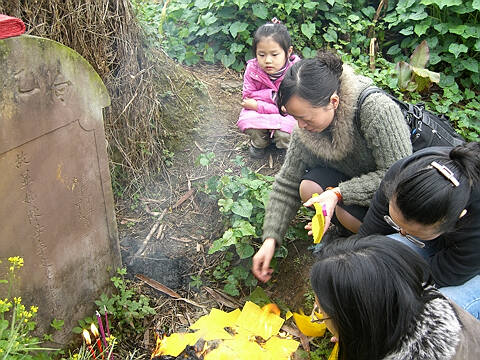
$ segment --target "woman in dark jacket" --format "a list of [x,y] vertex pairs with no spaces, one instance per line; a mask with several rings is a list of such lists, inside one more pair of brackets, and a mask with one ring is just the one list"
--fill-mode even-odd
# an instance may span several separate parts
[[433,359],[456,360],[480,360],[480,322],[464,310],[453,303],[425,280],[429,279],[428,267],[423,259],[410,248],[399,242],[393,241],[382,235],[374,235],[363,238],[353,237],[340,241],[333,242],[320,249],[317,261],[311,271],[311,282],[320,311],[327,326],[338,340],[339,360],[429,360]]
[[480,143],[468,143],[457,147],[434,147],[421,150],[408,157],[397,162],[389,169],[374,197],[359,232],[361,236],[373,234],[396,234],[389,236],[403,242],[411,247],[424,257],[431,269],[435,286],[444,294],[479,319],[480,314]]

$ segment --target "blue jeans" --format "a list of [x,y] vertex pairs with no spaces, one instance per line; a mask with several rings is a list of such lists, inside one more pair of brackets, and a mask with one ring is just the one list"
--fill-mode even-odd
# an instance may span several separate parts
[[[480,275],[477,275],[463,284],[456,286],[450,286],[439,288],[439,291],[478,319],[480,319]],[[388,237],[401,242],[411,248],[426,259],[434,255],[439,249],[436,241],[425,241],[425,248],[420,248],[411,242],[405,237],[398,233],[388,235]]]

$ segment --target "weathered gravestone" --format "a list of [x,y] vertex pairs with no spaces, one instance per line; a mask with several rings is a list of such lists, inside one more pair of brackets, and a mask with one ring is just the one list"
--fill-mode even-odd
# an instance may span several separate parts
[[[102,111],[110,102],[106,89],[99,76],[82,57],[71,49],[53,41],[31,36],[21,36],[0,41],[0,245],[1,271],[7,266],[6,257],[23,256],[25,264],[19,274],[18,291],[24,303],[38,305],[39,330],[49,330],[49,324],[54,318],[65,320],[64,330],[54,340],[66,343],[78,319],[93,314],[94,301],[109,285],[111,275],[121,263],[105,140]],[[0,287],[0,299],[6,295],[6,287]]]

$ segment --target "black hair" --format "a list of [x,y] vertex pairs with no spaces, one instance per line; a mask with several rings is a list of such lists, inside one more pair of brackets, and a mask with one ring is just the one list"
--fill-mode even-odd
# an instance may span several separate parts
[[287,28],[284,24],[278,23],[266,23],[258,28],[255,32],[252,45],[253,55],[255,58],[258,43],[265,38],[272,37],[275,42],[279,44],[284,51],[287,58],[288,58],[288,52],[292,44],[291,38]]
[[339,340],[339,359],[371,360],[383,358],[398,346],[402,337],[411,329],[417,315],[423,311],[426,301],[443,296],[431,287],[427,287],[425,281],[431,279],[425,260],[406,245],[381,235],[373,235],[362,238],[355,236],[325,245],[320,251],[311,272],[311,283],[321,308],[331,319],[338,332]]
[[296,95],[307,101],[314,107],[319,107],[326,106],[329,102],[332,94],[339,91],[340,83],[340,77],[343,71],[343,62],[335,53],[324,51],[318,54],[316,58],[308,59],[303,59],[288,69],[278,91],[277,98],[277,105],[281,114],[285,114],[282,110],[292,96]]
[[[480,179],[480,143],[472,142],[452,148],[449,154],[424,156],[418,158],[404,168],[396,177],[394,181],[386,186],[386,194],[390,201],[394,201],[395,206],[399,209],[406,221],[414,221],[420,224],[428,225],[439,224],[439,231],[446,232],[454,230],[462,211],[467,207],[473,187],[477,185]],[[459,186],[456,186],[439,171],[430,165],[434,161],[448,168],[459,182]]]

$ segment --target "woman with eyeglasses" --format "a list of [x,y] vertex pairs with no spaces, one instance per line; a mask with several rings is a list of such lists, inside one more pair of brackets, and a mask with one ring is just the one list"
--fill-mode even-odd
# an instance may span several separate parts
[[435,286],[445,295],[468,311],[478,319],[480,315],[480,143],[473,142],[453,148],[449,147],[434,147],[421,150],[408,157],[397,162],[388,171],[374,197],[358,234],[363,236],[374,234],[384,234],[409,246],[425,258],[431,269]]
[[429,277],[428,266],[422,258],[410,248],[398,242],[392,241],[381,235],[373,235],[363,238],[354,236],[344,240],[330,243],[321,248],[311,272],[311,284],[316,296],[316,301],[320,311],[324,315],[326,326],[338,340],[339,360],[430,360],[434,359],[455,360],[480,360],[480,322],[464,310],[452,302],[426,281]]
[[281,244],[289,224],[302,203],[309,200],[314,193],[321,194],[315,199],[326,206],[326,229],[333,217],[347,229],[357,232],[369,204],[385,173],[394,162],[411,154],[412,150],[409,131],[400,108],[387,95],[379,93],[370,95],[361,106],[359,119],[354,119],[358,100],[361,91],[372,85],[372,80],[357,74],[336,55],[329,52],[320,52],[316,58],[301,60],[288,69],[277,94],[277,104],[280,111],[295,117],[298,126],[293,131],[284,163],[276,178],[266,210],[263,231],[263,244],[253,259],[252,273],[262,281],[269,281],[273,270],[269,267],[276,247]]

